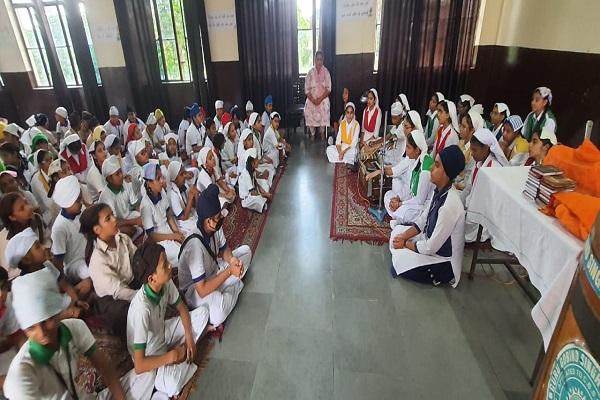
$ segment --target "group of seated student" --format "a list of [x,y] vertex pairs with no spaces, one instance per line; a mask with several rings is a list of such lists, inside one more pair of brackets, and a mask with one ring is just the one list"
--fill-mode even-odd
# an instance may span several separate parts
[[[137,399],[174,398],[195,373],[196,342],[203,333],[222,338],[225,321],[244,286],[242,281],[252,261],[252,250],[246,245],[230,248],[222,228],[229,209],[239,196],[242,207],[262,213],[272,199],[273,178],[292,150],[279,130],[281,115],[272,109],[272,96],[267,96],[262,119],[249,101],[246,106],[247,118],[236,105],[225,113],[223,100],[215,101],[216,117],[207,119],[205,108],[196,103],[186,107],[178,131],[172,132],[160,108],[149,114],[144,123],[129,106],[126,121],[121,120],[118,108],[111,106],[104,126],[89,112],[69,114],[63,106],[56,109],[56,131],[50,131],[48,118],[40,113],[27,119],[28,129],[0,119],[0,218],[8,240],[0,274],[0,383],[8,399],[93,398]],[[116,376],[87,326],[92,320],[125,343],[135,367],[122,377]],[[87,393],[74,382],[79,355],[88,358],[107,385],[103,393]],[[175,306],[180,316],[165,320],[168,305]],[[175,283],[171,278],[174,268],[177,272]]]
[[[541,165],[550,148],[557,143],[555,117],[551,109],[552,93],[548,87],[538,87],[532,92],[531,111],[525,119],[511,113],[507,103],[495,103],[487,121],[483,117],[483,107],[469,94],[461,95],[456,103],[448,99],[440,92],[432,93],[423,125],[420,114],[410,108],[406,95],[400,93],[391,106],[391,127],[385,127],[386,147],[383,159],[383,174],[392,179],[392,188],[384,194],[383,202],[389,216],[392,229],[389,244],[392,255],[392,275],[428,283],[457,285],[460,277],[464,244],[476,240],[479,225],[465,218],[469,205],[471,192],[480,168]],[[357,110],[346,88],[343,92],[344,113],[336,124],[337,134],[334,142],[327,147],[326,154],[329,162],[353,165],[361,160],[378,159],[384,141],[380,134],[381,115],[377,91],[370,88],[360,125],[355,118]],[[380,169],[365,176],[368,181],[382,173]],[[488,240],[489,236],[484,229],[481,240]]]

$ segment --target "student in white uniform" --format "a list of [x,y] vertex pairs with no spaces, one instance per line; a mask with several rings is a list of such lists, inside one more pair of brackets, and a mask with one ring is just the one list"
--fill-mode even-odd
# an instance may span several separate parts
[[104,143],[101,141],[94,141],[88,149],[92,160],[92,164],[88,171],[87,178],[87,187],[93,203],[97,202],[100,195],[105,186],[105,180],[102,174],[102,165],[107,157],[107,152]]
[[363,113],[361,132],[362,132],[361,145],[366,144],[379,138],[379,133],[382,117],[379,105],[378,94],[376,89],[372,88],[368,91],[367,100],[367,106]]
[[111,106],[109,110],[109,120],[105,122],[104,126],[107,136],[112,134],[118,138],[120,143],[125,144],[126,134],[127,136],[127,130],[125,130],[123,121],[120,119],[118,110],[116,106]]
[[552,103],[553,96],[551,90],[547,87],[538,87],[533,91],[531,102],[531,107],[532,111],[528,114],[525,120],[522,134],[524,138],[530,141],[534,132],[541,132],[544,128],[556,135],[556,117],[550,108]]
[[120,158],[121,160],[121,145],[119,140],[117,136],[113,134],[111,134],[106,136],[103,143],[104,143],[105,149],[108,154],[107,156],[110,155],[114,155]]
[[164,179],[162,175],[160,167],[156,164],[149,163],[144,166],[143,173],[144,184],[146,189],[140,207],[143,227],[147,235],[154,241],[164,247],[169,261],[175,268],[178,264],[178,255],[181,244],[185,238],[184,234],[180,231],[175,218],[171,209],[170,203],[164,188]]
[[157,154],[163,151],[164,140],[164,136],[162,134],[162,130],[157,130],[157,119],[154,114],[155,113],[150,113],[146,121],[146,126],[142,134],[142,138],[146,139],[152,146],[153,152]]
[[167,134],[172,133],[169,125],[166,121],[164,114],[162,110],[157,108],[154,112],[154,115],[157,120],[156,133],[157,138],[163,138],[162,141],[161,146],[164,146],[165,144]]
[[439,119],[437,118],[438,108],[438,104],[445,99],[444,95],[440,92],[435,92],[431,97],[428,104],[428,110],[425,116],[426,119],[424,132],[428,146],[431,148],[435,142],[437,132],[439,128]]
[[387,139],[386,149],[385,153],[384,164],[396,165],[401,161],[404,156],[406,143],[406,137],[407,137],[403,128],[403,115],[404,113],[402,104],[397,101],[392,104],[390,111],[391,117],[391,127]]
[[239,190],[239,194],[241,201],[242,207],[250,209],[255,211],[261,213],[267,209],[267,201],[271,199],[272,195],[261,186],[257,181],[256,174],[256,167],[258,164],[258,160],[256,157],[256,149],[252,147],[245,151],[245,154],[242,160],[245,162],[246,166],[242,171],[238,180]]
[[250,123],[249,122],[250,115],[254,112],[253,104],[249,99],[245,105],[245,108],[246,114],[245,118],[241,124],[241,128],[242,132],[245,129],[250,129],[251,127]]
[[272,164],[276,169],[279,165],[279,157],[280,147],[278,137],[279,136],[278,131],[280,124],[281,118],[280,114],[274,111],[270,116],[270,122],[264,133],[263,141],[262,145],[263,150],[263,154],[267,157],[272,161]]
[[[246,244],[232,250],[228,245],[222,227],[225,216],[218,199],[218,188],[214,185],[210,185],[200,196],[197,207],[198,215],[198,227],[194,234],[188,237],[182,246],[179,261],[179,288],[185,295],[187,304],[193,309],[204,304],[209,310],[209,323],[216,327],[220,327],[232,310],[243,287],[242,279],[249,268],[252,257],[251,249]],[[222,327],[214,332],[222,333]]]
[[194,103],[190,109],[190,116],[192,121],[186,132],[186,137],[185,148],[187,156],[192,160],[197,159],[197,153],[199,152],[203,145],[206,134],[204,124],[205,116],[204,111],[198,104]]
[[110,206],[117,220],[120,231],[131,237],[135,240],[143,233],[141,215],[136,209],[138,206],[138,201],[133,191],[131,183],[125,182],[120,160],[117,156],[112,155],[104,161],[102,168],[102,174],[106,181],[106,186],[101,193],[99,197],[99,202],[104,203]]
[[452,101],[446,100],[442,100],[438,105],[437,117],[439,122],[439,127],[436,136],[435,141],[431,155],[433,159],[446,147],[453,145],[458,145],[459,141],[458,131],[459,129],[459,123],[455,105]]
[[8,273],[5,268],[0,268],[0,388],[4,385],[6,375],[8,371],[11,362],[21,346],[25,343],[26,338],[17,321],[14,313],[14,309],[12,303],[12,293],[9,291],[10,285]]
[[59,136],[59,140],[66,136],[67,133],[71,128],[70,122],[68,118],[68,111],[63,107],[57,107],[55,111],[56,128],[55,131]]
[[183,117],[178,127],[177,134],[177,138],[178,148],[183,160],[187,160],[188,156],[186,152],[186,134],[187,130],[192,122],[192,119],[190,114],[191,110],[191,106],[185,106],[184,109]]
[[257,152],[258,167],[255,169],[261,174],[257,178],[266,180],[268,184],[267,190],[269,190],[272,184],[276,172],[271,159],[263,153],[263,145],[262,145],[264,126],[263,126],[258,113],[253,113],[250,117],[249,121],[251,126],[253,137],[253,145]]
[[214,120],[215,124],[216,131],[220,131],[224,124],[223,124],[221,120],[224,113],[224,104],[222,100],[216,100],[215,103],[215,110],[216,114],[213,120]]
[[435,162],[431,175],[431,181],[435,186],[435,192],[426,209],[416,221],[410,226],[399,225],[392,231],[389,244],[392,255],[392,265],[391,272],[394,277],[401,276],[408,279],[431,284],[435,286],[449,283],[455,288],[460,280],[463,258],[465,212],[459,196],[452,184],[453,179],[457,176],[464,167],[464,157],[461,150],[454,144],[443,149],[436,157]]
[[129,146],[131,156],[133,160],[133,164],[128,174],[131,178],[132,189],[136,200],[136,203],[140,201],[144,192],[143,187],[144,182],[142,177],[143,173],[143,167],[149,163],[149,156],[147,142],[145,139],[141,139],[134,142],[131,142]]
[[[197,369],[197,365],[193,363],[196,353],[196,343],[207,326],[209,315],[208,308],[201,306],[190,312],[171,279],[172,269],[162,246],[148,240],[136,253],[136,262],[155,267],[154,271],[145,277],[145,283],[132,299],[127,318],[127,344],[134,363],[134,380],[141,383],[132,385],[132,391],[136,399],[144,400],[150,398],[154,389],[158,392],[152,398],[171,398],[178,395]],[[165,320],[167,305],[176,307],[180,316]],[[149,378],[154,384],[146,384]]]
[[460,191],[464,190],[475,164],[470,151],[471,139],[475,131],[485,126],[485,122],[479,113],[475,110],[471,109],[464,115],[461,118],[459,133],[460,138],[459,147],[463,152],[465,159],[465,168],[454,181],[455,188]]
[[[248,155],[247,150],[252,148],[256,149],[254,146],[254,136],[251,129],[245,129],[242,134],[238,148],[238,176],[240,176],[247,167],[247,161]],[[268,175],[268,171],[258,171],[253,168],[254,175],[249,176],[255,178],[255,183],[261,187],[262,191],[268,192],[270,188],[269,183],[266,177]],[[253,183],[251,185],[247,187],[253,187]],[[252,153],[256,156],[258,153]],[[238,180],[238,186],[239,184],[239,178]]]
[[264,111],[261,117],[262,126],[265,128],[269,126],[271,121],[271,116],[270,116],[273,111],[273,98],[271,94],[270,94],[265,97],[264,104]]
[[223,177],[216,174],[216,157],[212,149],[213,148],[205,147],[200,150],[198,157],[198,165],[199,172],[197,182],[197,188],[200,193],[204,191],[209,185],[214,184],[218,185],[220,192],[219,196],[222,207],[227,203],[232,203],[235,199],[236,195],[234,187],[229,186]]
[[127,118],[124,123],[123,130],[123,132],[129,132],[129,126],[132,124],[136,124],[141,133],[145,128],[145,125],[143,121],[139,118],[137,117],[135,109],[134,111],[129,105],[127,108]]
[[[132,399],[136,396],[127,395],[108,360],[101,350],[97,349],[95,339],[83,320],[76,319],[59,319],[62,308],[62,298],[52,286],[54,282],[40,279],[32,274],[15,278],[12,286],[14,311],[19,324],[29,339],[20,349],[10,365],[4,386],[4,394],[11,399],[49,400],[54,399],[109,399]],[[79,361],[82,356],[87,358],[99,373],[108,389],[100,394],[87,393],[75,382]]]
[[360,127],[355,118],[355,106],[353,102],[348,102],[345,107],[345,118],[341,121],[336,138],[336,144],[328,146],[326,150],[327,157],[330,163],[344,163],[352,165],[356,162],[358,151],[359,136],[360,132]]
[[227,123],[224,128],[224,133],[226,140],[221,154],[222,165],[225,171],[227,182],[231,185],[236,186],[238,177],[237,166],[237,155],[239,143],[239,138],[233,122]]
[[187,238],[195,229],[197,221],[195,206],[198,196],[198,191],[195,185],[188,186],[186,183],[187,173],[181,162],[177,161],[172,161],[168,167],[168,177],[169,181],[167,185],[167,192],[169,199],[171,208],[176,219],[179,228]]
[[[508,165],[508,161],[505,156],[494,134],[486,128],[481,128],[476,131],[471,139],[470,150],[475,163],[473,169],[464,189],[461,193],[461,199],[466,209],[468,209],[470,200],[470,196],[473,186],[476,182],[478,173],[481,168],[496,167],[502,167]],[[465,226],[465,238],[466,242],[472,242],[476,240],[477,233],[479,225],[467,219]],[[485,229],[482,235],[482,240],[486,240],[490,237]]]
[[50,187],[50,178],[48,174],[50,166],[52,162],[52,156],[48,151],[42,150],[38,150],[34,155],[34,160],[38,170],[32,177],[31,184],[32,193],[37,201],[45,226],[50,228],[59,212],[59,209],[54,202],[48,195]]
[[459,119],[464,115],[468,113],[472,106],[473,107],[475,103],[475,99],[471,96],[468,94],[464,94],[459,97],[459,98],[456,104],[457,112]]
[[543,128],[541,132],[534,132],[531,137],[531,142],[529,146],[529,158],[524,165],[543,165],[544,158],[547,156],[548,152],[552,147],[558,143],[557,138],[553,131],[548,128]]
[[504,124],[502,140],[500,144],[508,161],[510,166],[523,166],[529,157],[529,143],[521,134],[523,122],[519,115],[510,115]]
[[404,176],[399,178],[401,182],[409,184],[401,188],[399,192],[389,191],[384,194],[384,204],[388,213],[393,218],[390,223],[393,229],[398,224],[409,224],[414,222],[421,214],[433,194],[434,187],[431,183],[431,170],[433,166],[433,159],[427,153],[427,145],[423,132],[415,130],[411,132],[407,138],[406,154],[408,159],[413,160],[411,167],[406,169],[402,163],[385,171],[394,177],[394,171],[400,171]]
[[63,271],[70,282],[76,285],[78,291],[83,297],[91,291],[92,285],[87,264],[85,260],[85,252],[86,240],[80,232],[80,224],[79,217],[82,209],[81,188],[76,177],[71,175],[61,179],[57,183],[52,198],[61,210],[53,225],[51,234],[52,244],[53,263],[59,270]]
[[491,129],[492,132],[498,141],[500,141],[502,137],[503,131],[503,126],[507,118],[511,115],[508,106],[504,103],[495,103],[493,108],[490,114],[490,120],[493,126]]
[[82,184],[86,183],[87,172],[91,164],[91,160],[88,153],[85,145],[81,141],[79,135],[75,134],[69,134],[60,144],[60,157],[68,162],[71,171],[78,179]]

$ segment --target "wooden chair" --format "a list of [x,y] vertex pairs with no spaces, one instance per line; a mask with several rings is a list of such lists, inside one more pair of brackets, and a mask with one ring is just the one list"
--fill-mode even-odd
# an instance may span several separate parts
[[294,133],[297,127],[304,126],[304,132],[306,135],[306,127],[304,119],[304,111],[306,98],[305,93],[304,78],[299,77],[298,80],[293,83],[292,104],[288,109],[286,115],[286,137],[290,138],[290,131]]

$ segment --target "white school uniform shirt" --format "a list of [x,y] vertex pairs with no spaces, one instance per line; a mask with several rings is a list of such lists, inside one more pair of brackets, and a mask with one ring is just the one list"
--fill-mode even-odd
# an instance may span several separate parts
[[163,287],[161,294],[154,293],[147,284],[143,285],[134,296],[130,304],[127,317],[127,345],[129,353],[133,357],[135,350],[144,350],[145,356],[161,355],[167,352],[168,348],[168,343],[165,336],[165,314],[168,305],[177,306],[182,300],[176,287],[172,280],[169,280]]
[[[44,359],[43,353],[39,351],[40,345],[27,341],[21,348],[13,360],[9,369],[4,386],[4,393],[9,399],[30,400],[47,400],[72,399],[71,393],[76,392],[79,399],[94,399],[97,395],[88,393],[80,386],[71,387],[70,369],[74,382],[78,369],[78,361],[81,354],[90,357],[96,350],[96,344],[95,339],[83,320],[76,319],[64,319],[59,326],[59,339],[60,345],[57,351],[52,354],[48,360]],[[64,385],[69,385],[69,391]],[[42,347],[44,351],[50,350]]]
[[0,320],[0,337],[5,338],[15,333],[21,329],[16,318],[12,304],[12,293],[9,292],[6,299],[4,308],[4,312]]
[[61,210],[52,227],[52,231],[51,235],[52,243],[51,251],[56,256],[60,256],[64,255],[63,262],[65,270],[82,262],[85,263],[85,257],[86,239],[80,231],[80,215],[73,216],[67,215],[65,211]]
[[71,129],[71,125],[69,120],[67,118],[66,121],[67,125],[63,125],[59,122],[57,122],[55,131],[59,133],[60,135],[60,137],[64,137],[69,130]]
[[[213,259],[204,245],[199,239],[189,239],[195,241],[186,245],[183,249],[181,254],[178,274],[179,280],[179,287],[186,295],[187,299],[189,291],[192,296],[195,290],[194,285],[202,280],[209,279],[217,274],[219,267],[217,262]],[[226,246],[227,243],[222,227],[209,239],[210,247],[216,257]],[[198,229],[194,233],[204,236]]]
[[156,128],[152,136],[147,132],[147,128],[145,128],[142,132],[142,138],[145,139],[152,144],[153,149],[163,150],[162,149],[161,141],[164,141],[164,137]]
[[148,193],[143,196],[140,208],[143,226],[144,230],[148,233],[172,234],[171,228],[168,224],[167,216],[170,209],[170,204],[167,195],[164,190],[161,190],[160,197],[154,201],[150,197]]
[[106,184],[106,182],[100,171],[94,163],[89,169],[87,175],[87,187],[90,195],[94,203],[97,201],[103,189]]
[[205,133],[205,128],[201,125],[199,129],[194,123],[191,123],[188,128],[185,135],[185,149],[188,156],[191,156],[193,152],[193,145],[203,146],[204,139]]
[[404,155],[406,146],[407,138],[404,132],[402,124],[390,128],[390,133],[396,137],[396,141],[393,147],[386,149],[385,158],[385,163],[394,165],[400,162]]
[[493,153],[490,152],[487,158],[482,162],[478,162],[474,163],[473,167],[465,183],[465,187],[460,194],[461,201],[463,202],[465,208],[468,208],[472,187],[476,180],[476,174],[480,168],[493,167],[500,167],[502,166],[497,160]]
[[262,145],[264,154],[273,160],[273,165],[276,169],[279,164],[279,153],[277,136],[272,126],[269,126],[264,135],[263,141]]
[[[124,123],[122,133],[123,131],[123,138],[126,142],[127,138],[128,129],[131,124],[131,122],[127,118]],[[140,131],[141,132],[145,130],[146,126],[140,118],[137,118],[137,119],[136,123]]]
[[400,199],[406,198],[410,192],[410,186],[411,174],[413,169],[417,162],[417,159],[412,159],[405,157],[398,163],[392,167],[392,191],[394,195],[400,197]]
[[51,226],[60,209],[48,195],[42,180],[45,180],[49,185],[50,179],[41,169],[34,174],[30,182],[32,193],[42,213],[43,219],[46,225],[47,226]]
[[111,134],[114,134],[119,140],[121,146],[125,145],[124,144],[124,140],[127,135],[125,130],[124,132],[124,124],[123,122],[120,118],[117,125],[115,126],[111,124],[110,120],[106,121],[104,125],[103,126],[105,130],[107,136]]
[[244,199],[252,195],[250,192],[254,189],[258,189],[258,188],[254,181],[253,177],[251,177],[247,169],[244,168],[240,174],[238,182],[239,193],[240,199]]
[[[168,196],[171,208],[174,215],[178,220],[184,212],[184,211],[187,206],[187,193],[182,194],[180,189],[174,182],[170,182],[168,190]],[[195,207],[192,207],[188,218],[197,218],[196,210]]]
[[222,123],[221,122],[216,115],[213,119],[217,132],[221,132],[223,127]]
[[133,208],[137,201],[130,182],[124,182],[120,190],[115,192],[112,188],[107,185],[101,193],[98,200],[100,203],[104,203],[110,206],[117,219],[130,219],[134,218],[133,212]]
[[162,141],[166,140],[164,138],[167,134],[171,132],[171,129],[168,123],[166,122],[165,122],[163,127],[161,127],[158,123],[155,130],[155,133],[160,140]]
[[227,138],[224,144],[223,150],[221,152],[221,157],[224,169],[228,169],[234,165],[232,161],[237,155],[237,150],[239,145],[239,141],[237,140],[234,142]]
[[179,125],[177,133],[178,135],[178,141],[177,139],[179,151],[180,150],[181,151],[186,149],[186,132],[190,125],[189,121],[183,118]]

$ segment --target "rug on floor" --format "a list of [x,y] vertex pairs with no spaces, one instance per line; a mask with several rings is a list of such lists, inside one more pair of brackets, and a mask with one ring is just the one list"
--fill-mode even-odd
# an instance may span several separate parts
[[376,245],[382,245],[388,243],[391,231],[388,217],[381,225],[372,215],[368,214],[369,201],[360,195],[358,187],[358,174],[349,170],[345,164],[336,164],[335,169],[331,213],[330,238],[335,241],[339,240],[360,241]]
[[[244,244],[249,246],[254,254],[259,243],[262,233],[267,221],[268,211],[261,214],[241,207],[241,202],[238,197],[235,202],[230,206],[228,215],[223,224],[223,229],[229,245],[232,249]],[[285,171],[286,165],[281,165],[273,180],[272,191],[274,199],[275,192]]]

